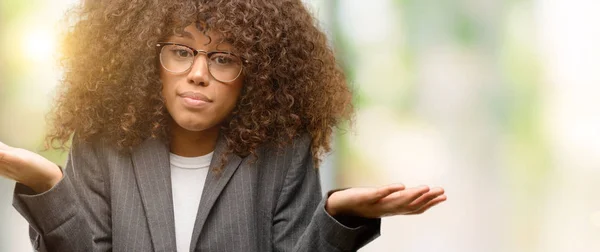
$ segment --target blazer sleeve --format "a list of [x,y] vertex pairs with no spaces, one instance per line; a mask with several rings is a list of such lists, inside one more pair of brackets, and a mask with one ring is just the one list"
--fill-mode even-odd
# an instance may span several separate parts
[[370,219],[359,217],[333,217],[326,212],[325,205],[327,197],[321,197],[321,188],[318,170],[314,168],[310,148],[310,139],[307,135],[294,143],[294,154],[275,208],[273,223],[273,243],[274,251],[355,251],[376,238],[380,235],[380,229],[381,219]]
[[98,153],[102,151],[87,143],[78,143],[74,138],[62,179],[51,189],[43,193],[37,194],[25,185],[17,183],[13,195],[13,206],[28,222],[30,226],[29,233],[33,248],[37,251],[110,251],[112,246],[111,233],[110,201],[106,179],[106,171],[101,168],[107,165]]

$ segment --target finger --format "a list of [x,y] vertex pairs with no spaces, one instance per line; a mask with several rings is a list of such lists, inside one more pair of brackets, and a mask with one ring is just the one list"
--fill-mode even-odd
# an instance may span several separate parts
[[381,187],[377,189],[376,190],[373,198],[372,199],[374,202],[386,197],[387,196],[395,192],[400,191],[405,189],[405,185],[397,183],[399,184],[393,184]]
[[423,195],[429,192],[430,190],[431,189],[427,186],[421,186],[412,188],[410,189],[413,189],[409,194],[405,196],[406,198],[406,202],[412,202]]
[[429,191],[413,201],[408,205],[408,209],[418,210],[419,209],[432,200],[443,194],[444,194],[444,190],[441,188],[434,188]]
[[400,191],[405,189],[405,185],[401,183],[395,183],[393,184],[388,185],[385,187],[389,187],[392,191],[393,190],[392,194],[394,192]]
[[387,212],[395,214],[402,213],[410,212],[417,209],[408,209],[407,206],[416,199],[429,191],[429,187],[425,186],[421,186],[419,187],[415,187],[400,191],[388,196],[379,201],[378,204],[381,204],[382,208]]
[[422,214],[423,213],[432,207],[439,204],[440,203],[446,201],[447,197],[446,195],[441,195],[436,198],[430,201],[422,207],[414,212],[408,213],[410,215]]

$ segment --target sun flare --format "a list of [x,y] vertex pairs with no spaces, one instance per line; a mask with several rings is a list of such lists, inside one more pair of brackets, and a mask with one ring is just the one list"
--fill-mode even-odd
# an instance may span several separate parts
[[52,57],[56,48],[56,42],[55,37],[52,33],[47,30],[39,29],[33,29],[28,32],[24,34],[23,39],[22,48],[23,54],[26,59],[36,62],[46,62],[52,59]]

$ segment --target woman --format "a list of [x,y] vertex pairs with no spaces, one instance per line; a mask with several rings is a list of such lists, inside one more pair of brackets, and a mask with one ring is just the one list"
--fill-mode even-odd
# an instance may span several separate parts
[[34,248],[43,251],[355,251],[378,236],[381,216],[421,213],[446,199],[442,188],[417,187],[405,189],[401,184],[372,188],[354,188],[332,191],[322,198],[317,168],[321,155],[330,150],[332,128],[352,115],[350,92],[323,33],[315,26],[314,20],[300,0],[148,1],[113,0],[109,1],[84,1],[75,13],[76,23],[65,37],[63,60],[65,72],[46,141],[51,145],[57,143],[62,147],[73,137],[64,176],[58,167],[35,153],[2,144],[0,148],[0,174],[16,181],[14,206],[30,223],[30,234]]

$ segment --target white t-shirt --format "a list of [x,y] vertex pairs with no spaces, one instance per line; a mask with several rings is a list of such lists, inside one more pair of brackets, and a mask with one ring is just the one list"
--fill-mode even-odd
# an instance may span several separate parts
[[186,252],[190,249],[192,233],[194,226],[204,185],[208,172],[213,152],[206,155],[197,157],[183,157],[170,153],[171,178],[172,186],[175,227],[176,235],[177,251],[182,252]]

